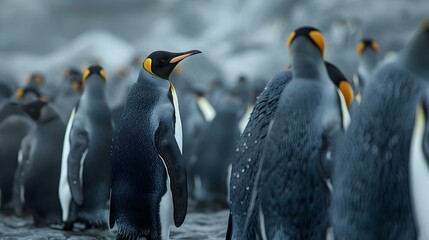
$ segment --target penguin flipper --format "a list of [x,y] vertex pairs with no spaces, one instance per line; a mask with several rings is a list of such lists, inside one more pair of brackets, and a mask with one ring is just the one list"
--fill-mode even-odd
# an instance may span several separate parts
[[19,216],[23,216],[23,206],[25,201],[22,188],[26,177],[30,169],[30,162],[31,142],[29,137],[25,137],[22,141],[20,149],[18,153],[18,164],[17,168],[15,172],[12,193],[12,201],[14,209],[15,214]]
[[186,168],[178,145],[175,138],[173,126],[163,121],[162,120],[155,134],[155,142],[158,153],[162,159],[167,169],[167,172],[170,178],[170,184],[173,198],[174,214],[174,220],[176,227],[180,227],[185,218],[187,211],[187,201],[188,197],[187,186],[187,179]]
[[89,145],[89,138],[88,133],[85,129],[78,127],[72,127],[70,138],[70,150],[67,163],[67,173],[71,194],[73,199],[77,204],[82,205],[83,203],[82,176],[83,168],[83,163],[87,154]]

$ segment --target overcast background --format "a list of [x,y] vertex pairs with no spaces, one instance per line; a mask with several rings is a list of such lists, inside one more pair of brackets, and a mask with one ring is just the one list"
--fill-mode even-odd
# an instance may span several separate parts
[[[0,73],[10,75],[21,82],[31,71],[43,71],[48,77],[48,81],[58,81],[65,67],[72,66],[82,67],[94,61],[99,61],[109,74],[128,64],[137,53],[142,58],[156,50],[182,51],[198,49],[205,53],[186,60],[189,66],[188,71],[196,71],[200,76],[207,74],[231,82],[243,73],[252,80],[268,80],[276,73],[284,69],[289,62],[285,42],[289,33],[295,28],[304,25],[311,25],[320,29],[324,34],[327,42],[326,58],[341,67],[349,78],[356,68],[357,60],[355,49],[356,43],[363,37],[372,37],[379,40],[383,56],[399,50],[415,31],[422,20],[429,15],[429,0],[423,0],[233,0],[159,0],[155,1],[131,0],[75,0],[71,1],[45,0],[0,0]],[[198,69],[192,69],[193,64],[199,65]]]

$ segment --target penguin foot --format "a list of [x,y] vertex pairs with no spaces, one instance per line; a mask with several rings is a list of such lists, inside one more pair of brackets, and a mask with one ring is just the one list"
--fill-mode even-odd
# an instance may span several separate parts
[[73,225],[75,225],[71,222],[65,222],[62,227],[62,230],[67,231],[72,231],[73,229]]

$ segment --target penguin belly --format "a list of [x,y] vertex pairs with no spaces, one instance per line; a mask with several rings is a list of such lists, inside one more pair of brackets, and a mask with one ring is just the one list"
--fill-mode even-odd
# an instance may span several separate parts
[[411,198],[413,202],[413,207],[414,213],[420,234],[420,239],[423,240],[429,239],[429,167],[428,162],[423,152],[423,140],[425,129],[424,123],[422,120],[423,116],[418,116],[423,114],[423,109],[418,109],[414,131],[414,134],[411,142],[410,155],[410,174],[411,194],[412,192]]

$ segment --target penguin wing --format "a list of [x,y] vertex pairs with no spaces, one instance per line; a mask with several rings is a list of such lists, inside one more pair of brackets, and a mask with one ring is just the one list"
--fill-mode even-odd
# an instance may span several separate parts
[[20,216],[21,212],[21,206],[24,202],[22,188],[25,179],[30,169],[30,161],[31,143],[30,136],[28,136],[23,139],[21,143],[21,147],[18,153],[18,165],[14,175],[13,194],[13,202],[15,205],[15,210]]
[[89,138],[88,133],[82,126],[81,122],[78,121],[73,124],[71,131],[69,140],[70,142],[70,151],[68,156],[67,167],[67,175],[71,193],[72,197],[76,203],[80,205],[83,204],[82,176],[83,170],[83,165],[86,155],[88,151],[89,143]]
[[162,160],[165,166],[170,179],[170,184],[173,197],[174,215],[174,220],[176,227],[180,227],[185,218],[187,210],[187,201],[188,197],[187,188],[187,181],[186,168],[178,145],[175,138],[173,126],[166,121],[161,121],[155,133],[155,142],[158,153]]

